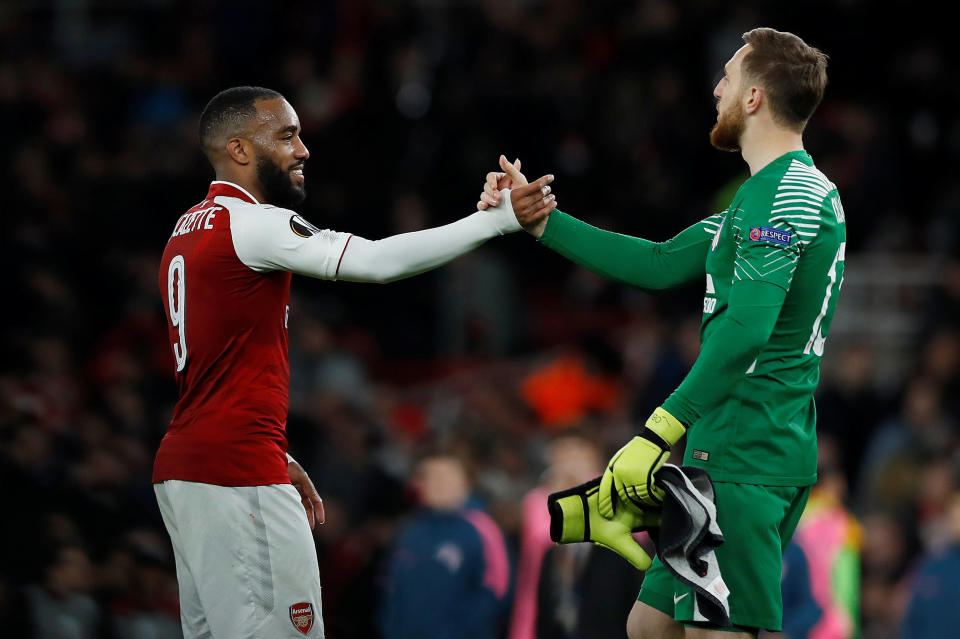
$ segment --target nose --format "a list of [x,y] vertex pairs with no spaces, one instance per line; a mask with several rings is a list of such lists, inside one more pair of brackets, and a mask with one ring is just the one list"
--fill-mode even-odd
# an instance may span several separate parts
[[305,160],[309,158],[310,154],[307,148],[303,142],[298,137],[298,144],[295,150],[295,156],[296,158]]
[[719,100],[722,96],[722,89],[725,79],[721,79],[717,84],[713,92],[714,97]]

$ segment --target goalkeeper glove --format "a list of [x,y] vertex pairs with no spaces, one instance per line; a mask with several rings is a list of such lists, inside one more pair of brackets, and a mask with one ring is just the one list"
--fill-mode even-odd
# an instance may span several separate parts
[[548,496],[548,509],[551,518],[550,531],[551,539],[558,544],[564,544],[588,541],[617,553],[639,570],[646,571],[651,564],[651,557],[633,538],[632,533],[659,526],[661,518],[659,510],[650,509],[638,513],[626,508],[619,508],[617,513],[611,520],[601,516],[598,509],[598,498],[600,490],[600,477],[586,483]]
[[685,432],[685,427],[662,407],[658,407],[649,418],[641,432],[617,452],[611,459],[601,479],[599,505],[600,513],[607,518],[613,518],[615,513],[615,495],[625,505],[638,509],[661,504],[664,494],[663,490],[655,485],[654,475],[661,468],[669,454],[670,448]]

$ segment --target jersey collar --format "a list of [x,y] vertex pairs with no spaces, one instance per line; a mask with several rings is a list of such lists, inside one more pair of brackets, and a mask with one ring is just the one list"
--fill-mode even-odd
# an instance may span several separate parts
[[212,181],[206,199],[211,200],[218,196],[231,197],[243,200],[253,204],[259,204],[255,197],[247,191],[235,183],[224,181]]
[[756,174],[752,175],[749,179],[755,178],[760,175],[779,170],[785,165],[789,165],[794,159],[808,166],[814,166],[813,160],[806,150],[798,150],[788,152],[778,157],[767,164],[759,170]]

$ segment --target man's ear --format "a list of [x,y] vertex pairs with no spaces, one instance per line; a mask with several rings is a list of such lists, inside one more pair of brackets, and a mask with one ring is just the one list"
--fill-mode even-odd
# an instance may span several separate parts
[[249,140],[244,138],[235,137],[228,140],[225,147],[227,155],[235,162],[242,165],[248,165],[253,159],[252,144]]
[[744,94],[744,98],[745,98],[743,106],[745,113],[751,115],[757,112],[763,103],[765,95],[762,88],[755,86],[751,86]]

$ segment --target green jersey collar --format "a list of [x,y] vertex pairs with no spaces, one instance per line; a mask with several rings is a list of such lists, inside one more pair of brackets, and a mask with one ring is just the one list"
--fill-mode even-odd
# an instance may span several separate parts
[[770,162],[762,168],[752,177],[756,177],[773,170],[777,169],[785,164],[789,164],[793,160],[797,160],[808,166],[814,166],[813,158],[808,154],[806,150],[799,150],[786,153],[782,155]]

